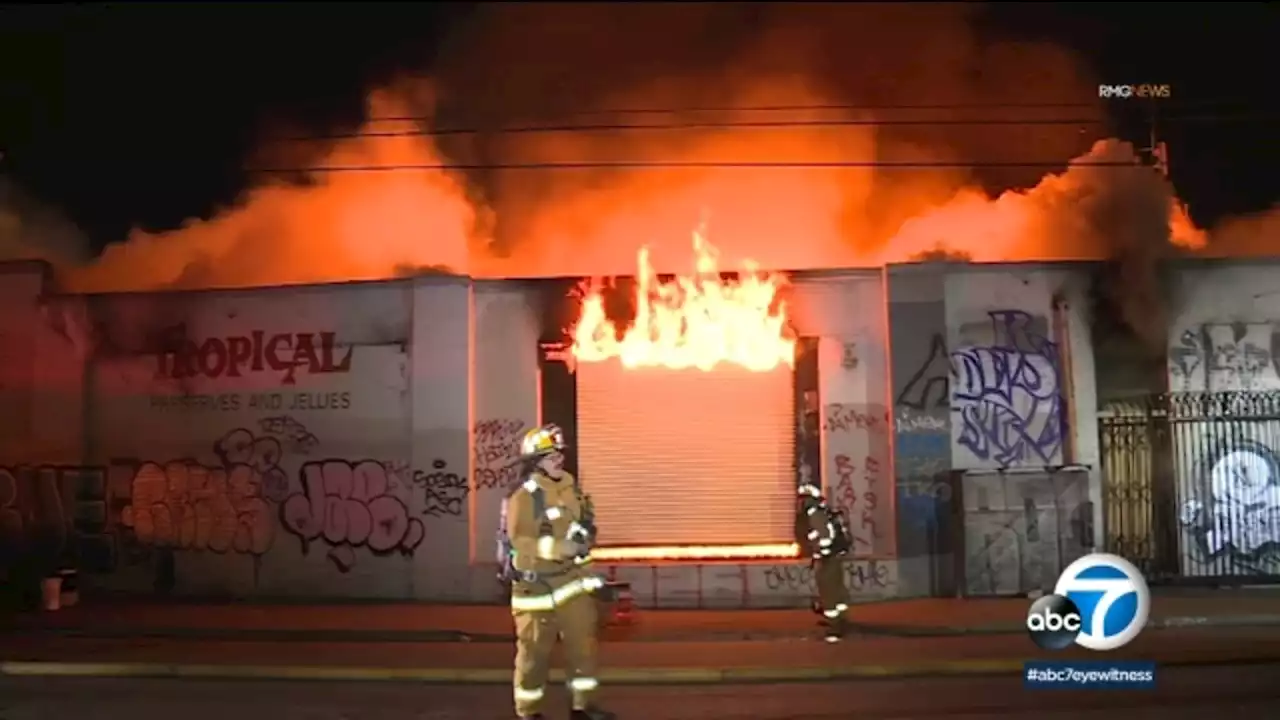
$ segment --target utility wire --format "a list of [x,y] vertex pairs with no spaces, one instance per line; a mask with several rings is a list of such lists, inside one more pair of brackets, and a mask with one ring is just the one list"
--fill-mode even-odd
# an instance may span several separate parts
[[1071,162],[1057,161],[1035,162],[896,162],[889,161],[763,162],[639,162],[620,161],[616,162],[512,163],[457,164],[453,163],[423,164],[349,165],[309,168],[253,168],[248,171],[255,174],[366,173],[390,172],[500,170],[535,171],[614,169],[637,170],[694,169],[847,169],[868,168],[901,170],[946,169],[1029,168],[1047,169],[1073,167],[1135,168],[1144,166],[1131,162],[1108,161],[1102,162]]
[[[552,108],[554,115],[581,117],[597,115],[698,114],[769,112],[876,111],[896,111],[981,110],[1015,110],[1056,109],[1097,110],[1098,102],[1062,103],[946,103],[924,104],[806,104],[695,106],[660,108],[641,108],[583,109]],[[1214,100],[1204,99],[1188,102],[1177,100],[1159,100],[1160,107],[1174,110],[1195,108],[1202,109],[1241,105],[1241,100],[1223,98]],[[383,116],[369,119],[373,122],[431,122],[434,118],[425,116]]]
[[[732,130],[905,126],[1092,126],[1108,124],[1111,120],[1095,117],[1072,118],[1030,118],[1018,119],[996,118],[966,119],[848,119],[704,122],[567,124],[557,125],[509,126],[390,130],[368,130],[275,138],[275,142],[311,142],[348,139],[408,137],[439,137],[481,134],[552,134],[601,132]],[[1162,116],[1161,121],[1167,123],[1223,123],[1276,121],[1280,117],[1239,115],[1202,115],[1198,116]],[[411,118],[380,118],[370,123],[411,122]]]

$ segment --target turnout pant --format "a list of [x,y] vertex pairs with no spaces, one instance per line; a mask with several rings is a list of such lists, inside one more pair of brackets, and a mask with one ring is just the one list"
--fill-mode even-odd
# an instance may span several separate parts
[[814,563],[814,575],[819,597],[819,602],[823,614],[835,629],[843,629],[849,598],[846,586],[842,558],[837,556],[815,558]]
[[591,707],[597,686],[597,600],[591,593],[583,592],[572,597],[548,611],[513,610],[517,643],[514,678],[514,703],[517,716],[530,716],[543,711],[545,687],[549,678],[551,655],[557,638],[562,638],[567,665],[566,674],[574,710],[584,710]]

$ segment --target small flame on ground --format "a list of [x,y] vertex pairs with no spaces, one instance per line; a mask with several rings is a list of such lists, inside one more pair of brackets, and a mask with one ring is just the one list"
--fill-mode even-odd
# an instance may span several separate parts
[[787,281],[782,275],[761,272],[755,262],[743,261],[744,271],[737,280],[723,280],[719,273],[716,249],[707,241],[701,229],[693,233],[695,272],[690,276],[679,276],[670,281],[659,281],[650,262],[648,248],[638,251],[634,323],[623,333],[607,318],[601,280],[585,283],[579,320],[572,332],[572,353],[579,362],[600,362],[617,357],[626,368],[660,367],[709,371],[721,363],[732,363],[757,372],[766,372],[781,365],[794,366],[796,340],[787,323],[786,306],[778,294]]
[[641,561],[666,560],[676,561],[709,560],[758,560],[797,559],[800,555],[800,548],[796,543],[786,544],[740,545],[722,546],[647,546],[625,547],[598,547],[591,550],[592,559],[598,562]]

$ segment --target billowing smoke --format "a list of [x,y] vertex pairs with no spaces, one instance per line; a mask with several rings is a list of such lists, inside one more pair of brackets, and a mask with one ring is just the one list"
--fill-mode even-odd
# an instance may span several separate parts
[[[319,172],[300,183],[292,176],[266,175],[267,182],[247,192],[238,206],[205,221],[195,221],[176,231],[154,234],[137,232],[124,243],[110,246],[94,264],[65,273],[69,284],[79,290],[112,290],[134,288],[206,288],[387,278],[410,268],[438,268],[465,272],[474,213],[459,181],[446,172],[432,170],[420,172]],[[443,161],[426,138],[411,135],[339,140],[316,161],[316,166],[331,169],[438,165]],[[371,117],[406,117],[430,101],[422,100],[423,84],[407,82],[371,93],[368,112]],[[288,157],[293,153],[275,151],[261,154],[263,158]]]
[[[82,290],[241,286],[379,278],[430,268],[493,277],[622,274],[634,270],[636,249],[649,244],[659,271],[686,269],[691,231],[702,222],[727,263],[746,257],[778,269],[876,265],[940,252],[981,261],[1118,257],[1142,265],[1164,256],[1175,245],[1193,247],[1204,243],[1175,202],[1172,189],[1155,170],[1138,165],[1131,146],[1105,139],[1095,85],[1079,62],[1063,48],[988,38],[972,5],[789,4],[487,4],[451,34],[427,82],[408,81],[372,93],[365,131],[331,145],[304,184],[265,177],[234,209],[169,233],[137,233],[89,265],[66,270],[67,283]],[[594,129],[567,132],[529,131],[536,127],[586,125]],[[1010,168],[997,165],[1044,161],[1061,167]],[[752,163],[821,164],[825,167],[751,167]],[[923,164],[912,168],[871,167],[868,162]],[[1078,118],[1078,125],[1034,122]]]
[[59,267],[75,266],[89,261],[92,255],[88,239],[75,225],[55,209],[37,200],[7,178],[0,175],[0,260],[43,260]]

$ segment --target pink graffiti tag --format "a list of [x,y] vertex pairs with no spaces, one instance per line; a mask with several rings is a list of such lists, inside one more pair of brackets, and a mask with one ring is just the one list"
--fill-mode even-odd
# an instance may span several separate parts
[[[879,462],[871,457],[865,457],[861,473],[861,484],[858,480],[859,470],[856,463],[847,455],[840,454],[834,457],[836,481],[831,501],[845,516],[850,525],[854,543],[860,546],[871,547],[873,538],[881,537],[875,516],[879,504],[876,489],[879,479]],[[863,489],[859,493],[859,483]]]
[[369,460],[353,464],[343,459],[305,463],[300,470],[302,491],[287,498],[282,506],[282,522],[286,529],[301,539],[304,554],[312,542],[322,538],[330,547],[329,558],[341,572],[348,572],[356,563],[355,548],[363,548],[380,555],[398,551],[408,556],[424,540],[425,528],[418,519],[410,517],[405,503],[398,497],[388,494],[392,484],[382,463]]

